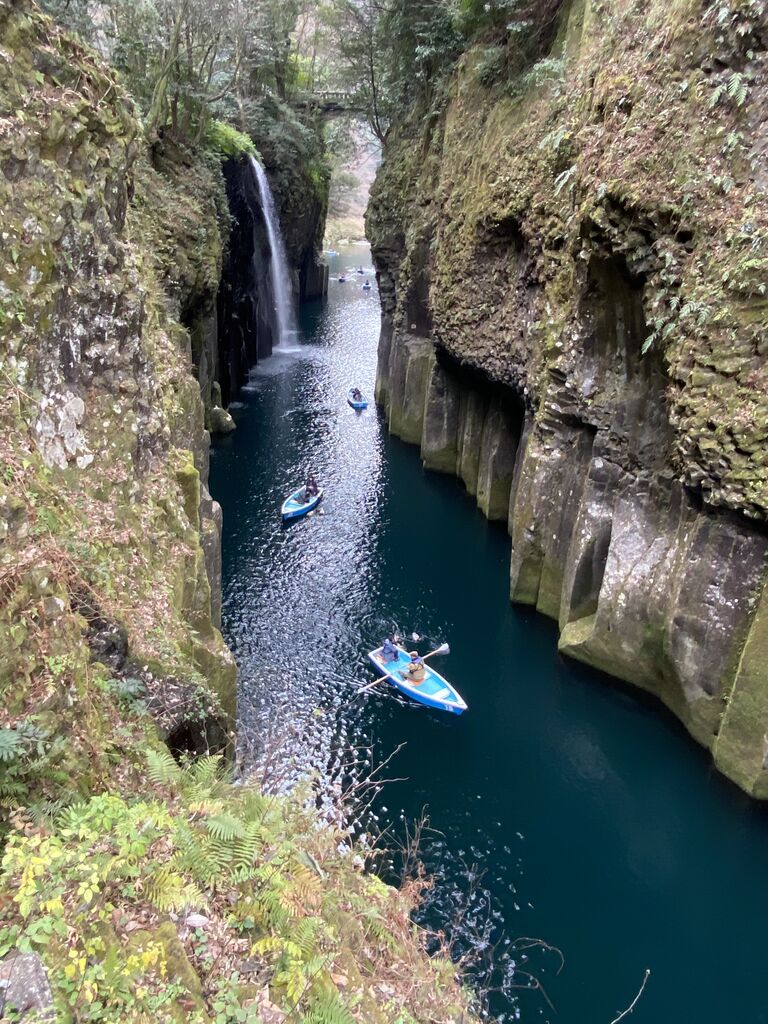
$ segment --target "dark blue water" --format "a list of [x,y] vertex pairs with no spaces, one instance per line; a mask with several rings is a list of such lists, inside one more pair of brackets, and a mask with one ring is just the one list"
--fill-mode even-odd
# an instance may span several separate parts
[[[706,758],[671,717],[654,704],[557,655],[554,624],[507,602],[509,543],[505,530],[485,521],[457,480],[423,472],[417,450],[389,437],[375,410],[356,415],[344,402],[353,383],[372,395],[379,319],[376,292],[364,294],[355,275],[346,284],[332,282],[328,304],[303,310],[304,346],[262,363],[233,411],[239,429],[214,449],[211,485],[224,508],[224,632],[240,664],[241,755],[251,759],[257,734],[268,736],[267,776],[278,786],[311,766],[326,779],[344,779],[402,746],[383,774],[406,780],[388,782],[374,809],[396,834],[426,807],[432,829],[422,839],[421,855],[436,881],[422,912],[427,924],[448,929],[458,955],[473,950],[478,983],[500,989],[489,1000],[497,1018],[608,1024],[634,999],[647,967],[651,978],[630,1019],[633,1024],[767,1024],[768,988],[763,976],[764,930],[768,921],[768,819],[712,771]],[[385,686],[358,698],[354,686],[372,679],[364,654],[394,625],[452,645],[440,666],[470,704],[464,717],[448,716],[406,703]],[[279,504],[311,468],[326,490],[322,514],[284,529],[279,522]],[[520,937],[536,937],[562,951],[564,966],[555,952],[521,949]],[[554,1011],[540,991],[526,991],[527,970],[541,982]],[[357,249],[342,258],[344,266],[370,260]]]

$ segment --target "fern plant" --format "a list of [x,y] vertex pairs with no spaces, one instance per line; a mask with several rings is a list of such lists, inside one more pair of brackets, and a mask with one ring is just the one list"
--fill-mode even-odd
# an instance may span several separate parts
[[747,78],[742,72],[734,71],[726,81],[721,83],[713,90],[709,103],[710,107],[714,107],[724,100],[730,100],[736,107],[741,107],[745,104],[749,94],[749,86]]
[[[221,757],[211,757],[183,767],[161,749],[148,752],[147,779],[158,790],[154,797],[130,800],[108,793],[63,809],[45,831],[13,834],[7,843],[0,882],[13,897],[0,906],[0,956],[12,948],[39,952],[48,965],[61,1018],[112,1024],[212,1020],[217,1024],[259,1020],[248,976],[239,977],[237,965],[247,960],[254,964],[274,1003],[290,1018],[322,1024],[345,1024],[359,1020],[408,1019],[405,995],[391,1018],[379,1016],[374,983],[379,966],[394,963],[414,936],[402,895],[376,879],[361,875],[339,851],[341,833],[322,827],[301,797],[267,799],[252,787],[228,785]],[[412,956],[390,975],[408,978],[407,993],[415,991],[410,974],[419,957]],[[448,1015],[441,1004],[441,1020],[467,1020],[462,1014]],[[190,971],[199,978],[190,987]],[[201,925],[191,915],[204,915]]]
[[22,747],[20,734],[14,729],[4,728],[0,730],[0,762],[6,763],[14,761],[18,756]]

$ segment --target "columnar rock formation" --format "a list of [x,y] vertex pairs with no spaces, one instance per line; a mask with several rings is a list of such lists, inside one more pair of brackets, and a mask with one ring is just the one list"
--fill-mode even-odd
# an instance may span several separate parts
[[756,797],[768,798],[768,620],[765,609],[768,495],[765,271],[768,266],[768,208],[763,184],[768,173],[760,124],[766,74],[766,28],[730,6],[722,17],[689,5],[600,3],[563,4],[558,37],[537,63],[496,87],[483,84],[481,51],[466,54],[453,78],[446,107],[423,128],[421,109],[394,131],[374,192],[368,220],[384,307],[376,393],[394,433],[420,446],[425,467],[459,475],[489,518],[507,521],[511,538],[511,597],[559,620],[561,651],[657,694],[712,753],[719,769]]

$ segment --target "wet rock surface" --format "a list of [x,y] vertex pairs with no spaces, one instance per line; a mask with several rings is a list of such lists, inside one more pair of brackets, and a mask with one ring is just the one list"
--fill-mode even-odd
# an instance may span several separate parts
[[223,268],[221,285],[218,296],[220,379],[222,404],[226,406],[246,378],[249,368],[271,353],[274,342],[273,300],[269,275],[269,245],[258,192],[252,173],[246,162],[230,160],[224,166],[227,197],[232,219],[232,230]]

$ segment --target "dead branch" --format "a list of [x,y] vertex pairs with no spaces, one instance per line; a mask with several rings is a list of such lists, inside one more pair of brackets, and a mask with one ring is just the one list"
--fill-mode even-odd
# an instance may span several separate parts
[[646,969],[642,983],[639,990],[634,999],[629,1006],[610,1022],[610,1024],[617,1024],[625,1017],[632,1013],[635,1007],[643,993],[646,984],[651,972],[650,969]]

